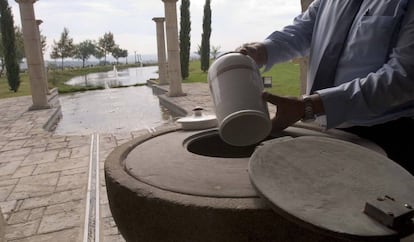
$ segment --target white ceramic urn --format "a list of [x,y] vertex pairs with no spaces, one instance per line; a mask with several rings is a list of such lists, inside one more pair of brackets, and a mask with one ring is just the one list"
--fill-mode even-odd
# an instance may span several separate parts
[[215,107],[215,110],[219,126],[219,133],[221,137],[226,143],[236,146],[246,146],[256,144],[263,140],[270,134],[271,128],[271,124],[267,104],[261,97],[264,87],[261,75],[255,62],[251,57],[235,52],[229,52],[218,57],[212,64],[209,69],[208,74],[209,87]]

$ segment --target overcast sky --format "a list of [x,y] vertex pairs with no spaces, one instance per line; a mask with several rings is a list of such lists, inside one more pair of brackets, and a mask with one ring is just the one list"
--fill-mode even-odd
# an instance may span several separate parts
[[[58,41],[64,27],[68,28],[70,37],[77,43],[87,40],[97,40],[107,32],[113,32],[116,43],[123,49],[127,49],[130,55],[134,55],[134,51],[141,55],[156,54],[156,28],[152,17],[164,17],[164,3],[160,0],[39,0],[34,5],[36,18],[44,21],[40,27],[42,34],[47,37],[48,47],[44,58],[49,59],[50,51],[53,41]],[[212,14],[212,33],[210,41],[211,46],[220,46],[222,51],[233,50],[242,43],[261,40],[275,30],[279,30],[284,26],[291,23],[294,17],[300,13],[300,0],[211,0]],[[195,52],[201,41],[204,0],[191,0],[190,6],[191,24],[191,51]],[[9,0],[16,26],[21,26],[19,6],[14,0]],[[179,22],[181,0],[177,0],[177,17]]]

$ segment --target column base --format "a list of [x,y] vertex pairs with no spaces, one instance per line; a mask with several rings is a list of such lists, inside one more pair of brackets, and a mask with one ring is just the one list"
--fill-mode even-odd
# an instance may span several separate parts
[[168,92],[165,94],[169,97],[176,97],[187,96],[187,94],[182,92],[178,93],[172,93]]
[[40,110],[49,109],[53,107],[49,104],[45,105],[34,105],[30,106],[28,110],[31,111]]

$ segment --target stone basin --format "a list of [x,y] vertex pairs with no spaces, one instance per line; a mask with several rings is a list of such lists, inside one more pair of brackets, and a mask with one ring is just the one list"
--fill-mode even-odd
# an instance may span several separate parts
[[[250,181],[248,171],[249,159],[257,146],[241,147],[231,146],[220,140],[217,129],[197,131],[184,131],[177,127],[173,127],[142,136],[116,148],[108,157],[105,163],[105,176],[110,208],[114,219],[121,233],[127,241],[270,241],[350,241],[342,238],[335,238],[305,230],[275,214],[268,203],[260,197]],[[267,139],[281,139],[285,137],[320,136],[349,141],[374,150],[383,154],[382,150],[377,146],[353,135],[338,131],[332,132],[321,132],[316,128],[305,125],[287,128],[282,134],[272,135]]]

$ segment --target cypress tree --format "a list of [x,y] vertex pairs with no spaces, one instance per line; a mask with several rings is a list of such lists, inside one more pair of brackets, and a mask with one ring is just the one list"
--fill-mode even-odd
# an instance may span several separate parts
[[6,69],[6,74],[8,81],[9,86],[11,91],[17,92],[20,84],[20,78],[19,74],[20,70],[16,50],[16,41],[14,23],[13,16],[7,0],[0,0],[0,24],[2,35],[4,58]]
[[206,0],[204,7],[203,24],[203,29],[201,47],[201,70],[205,72],[207,71],[209,67],[210,55],[210,45],[211,25],[211,13],[210,0]]
[[189,75],[189,63],[191,43],[190,42],[190,33],[191,29],[190,12],[189,10],[190,6],[190,1],[188,0],[182,0],[181,2],[180,15],[181,13],[180,24],[180,48],[181,70],[181,74],[183,79],[186,79]]

